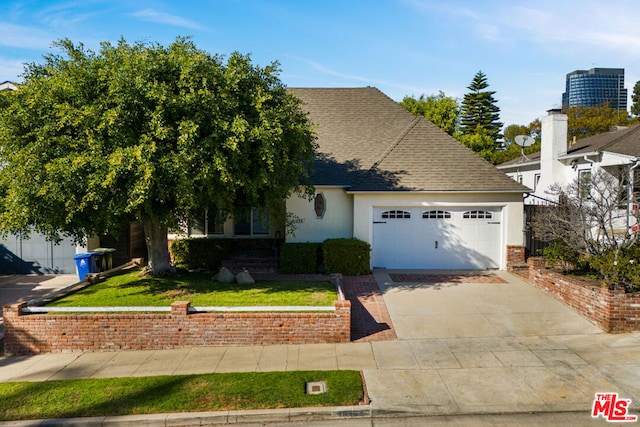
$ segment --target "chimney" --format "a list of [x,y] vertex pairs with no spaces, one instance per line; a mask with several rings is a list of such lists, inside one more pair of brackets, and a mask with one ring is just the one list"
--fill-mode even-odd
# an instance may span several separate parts
[[541,141],[540,164],[540,179],[536,192],[538,196],[549,198],[549,194],[544,193],[549,187],[555,183],[562,185],[566,184],[564,165],[557,160],[559,156],[567,152],[568,116],[558,109],[552,109],[547,111],[548,115],[541,120]]

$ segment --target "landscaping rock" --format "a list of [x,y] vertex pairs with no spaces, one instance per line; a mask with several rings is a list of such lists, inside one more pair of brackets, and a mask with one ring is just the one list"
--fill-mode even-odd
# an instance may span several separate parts
[[217,276],[217,281],[221,283],[231,283],[235,282],[236,279],[234,274],[226,268],[225,267],[221,267]]
[[253,284],[256,282],[255,281],[248,271],[244,271],[239,273],[236,275],[236,282],[239,284]]

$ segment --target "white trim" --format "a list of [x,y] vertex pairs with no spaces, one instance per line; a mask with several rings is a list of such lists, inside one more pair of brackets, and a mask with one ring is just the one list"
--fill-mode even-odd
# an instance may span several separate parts
[[[50,312],[55,313],[102,312],[116,313],[119,312],[171,312],[171,306],[132,306],[114,307],[111,306],[107,307],[24,307],[20,310],[24,313],[46,313]],[[203,307],[189,307],[189,313],[199,312],[298,312],[335,311],[335,306],[207,306]]]
[[527,193],[526,189],[518,190],[488,190],[484,191],[472,190],[426,190],[404,191],[395,190],[385,191],[346,191],[347,194],[351,194],[360,195],[364,194],[368,195],[375,194],[382,194],[386,195],[393,194],[399,195],[420,194],[487,194],[508,194]]

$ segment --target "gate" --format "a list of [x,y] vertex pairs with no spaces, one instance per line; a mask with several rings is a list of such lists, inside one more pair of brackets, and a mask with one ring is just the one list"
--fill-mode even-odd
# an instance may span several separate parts
[[536,234],[531,224],[538,213],[545,209],[552,209],[559,204],[556,202],[539,197],[530,193],[524,201],[529,203],[524,205],[525,240],[525,258],[532,256],[541,256],[543,249],[550,245],[551,242],[547,242],[536,238]]

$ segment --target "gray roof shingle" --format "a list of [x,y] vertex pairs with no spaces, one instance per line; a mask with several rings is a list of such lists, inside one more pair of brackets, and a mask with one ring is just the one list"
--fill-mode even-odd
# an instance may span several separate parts
[[337,185],[349,187],[351,191],[436,191],[523,192],[529,190],[510,178],[424,118],[414,116],[376,88],[290,88],[291,92],[302,101],[316,127],[319,149],[316,164],[315,185]]
[[[600,134],[578,140],[577,142],[569,146],[566,153],[568,156],[585,154],[595,152],[606,152],[622,154],[628,156],[640,158],[640,125],[636,125],[614,131]],[[500,166],[512,166],[523,162],[522,158],[516,158],[500,164]],[[527,155],[529,161],[536,162],[540,160],[540,151]]]

